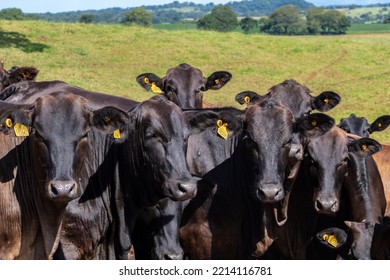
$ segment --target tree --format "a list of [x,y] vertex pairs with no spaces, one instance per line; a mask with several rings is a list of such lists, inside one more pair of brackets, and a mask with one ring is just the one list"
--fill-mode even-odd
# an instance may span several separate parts
[[241,29],[243,30],[245,34],[248,34],[252,31],[250,30],[254,30],[258,28],[258,23],[255,19],[248,17],[244,17],[240,22]]
[[174,10],[161,10],[156,12],[155,12],[152,17],[152,22],[153,24],[168,23],[175,23],[180,22],[183,18],[183,17],[182,13],[180,13]]
[[198,20],[197,25],[197,29],[212,30],[223,32],[227,32],[235,30],[238,24],[237,16],[229,6],[219,5],[214,7],[210,14],[205,15],[204,17]]
[[307,23],[308,34],[319,34],[321,31],[321,24],[322,16],[325,10],[326,9],[320,8],[313,8],[308,11],[306,15]]
[[390,24],[390,14],[384,19],[383,23],[386,24]]
[[328,34],[332,33],[339,34],[344,34],[349,26],[350,26],[350,22],[348,18],[343,14],[340,12],[336,10],[325,10],[321,18],[321,28],[323,32],[323,33]]
[[302,15],[301,16],[300,10],[297,6],[293,5],[286,5],[277,9],[262,23],[261,30],[262,31],[273,34],[296,35],[301,35],[307,33],[306,25]]
[[94,21],[95,17],[95,15],[93,14],[84,14],[80,16],[79,22],[82,23],[92,23]]
[[152,21],[152,15],[146,10],[142,8],[137,8],[130,11],[131,12],[124,13],[122,22],[129,25],[133,25],[132,24],[144,26],[146,27],[151,25]]
[[13,8],[9,8],[7,9],[2,9],[0,12],[0,19],[9,20],[22,20],[26,18],[21,9]]

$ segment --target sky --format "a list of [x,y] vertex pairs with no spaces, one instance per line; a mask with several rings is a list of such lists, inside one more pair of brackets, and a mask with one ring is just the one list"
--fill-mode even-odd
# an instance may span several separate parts
[[[19,0],[0,0],[0,9],[11,8],[19,8],[25,13],[42,13],[49,12],[53,13],[70,11],[85,10],[96,10],[114,7],[126,8],[131,7],[138,7],[144,5],[159,5],[171,3],[175,0],[95,0]],[[339,4],[357,4],[362,5],[378,3],[389,3],[390,0],[305,0],[308,2],[312,3],[317,6]],[[177,2],[192,2],[196,4],[205,4],[209,3],[220,4],[225,4],[233,1],[231,0],[180,0]]]

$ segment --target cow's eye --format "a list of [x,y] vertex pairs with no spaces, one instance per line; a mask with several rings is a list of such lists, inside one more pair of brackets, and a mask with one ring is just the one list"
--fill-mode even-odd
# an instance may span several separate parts
[[166,88],[166,92],[168,92],[172,93],[176,92],[174,88],[171,86],[167,85]]
[[196,90],[196,94],[197,93],[205,91],[205,86],[202,86]]

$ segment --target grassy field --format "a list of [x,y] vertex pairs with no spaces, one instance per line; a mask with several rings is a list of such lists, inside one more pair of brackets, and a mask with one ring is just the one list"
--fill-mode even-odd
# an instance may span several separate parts
[[[294,36],[245,35],[238,33],[224,33],[189,30],[174,31],[116,25],[91,25],[22,21],[0,21],[0,57],[8,68],[14,65],[25,66],[35,66],[41,70],[37,80],[61,80],[88,89],[122,96],[141,101],[151,97],[152,93],[143,90],[135,81],[136,75],[146,72],[153,72],[163,78],[167,69],[181,63],[186,62],[201,69],[206,77],[216,70],[230,71],[234,77],[222,90],[205,92],[205,100],[218,105],[230,105],[241,107],[234,102],[234,96],[241,91],[250,89],[264,95],[270,87],[287,79],[294,79],[310,88],[315,96],[326,89],[338,92],[342,98],[341,104],[328,114],[338,120],[353,113],[365,117],[372,123],[379,115],[390,114],[390,33],[335,36]],[[390,127],[387,131],[373,134],[373,138],[384,143],[390,143]]]
[[390,33],[390,24],[385,24],[377,23],[375,24],[352,24],[350,28],[348,28],[347,33],[348,34],[365,34],[384,33]]

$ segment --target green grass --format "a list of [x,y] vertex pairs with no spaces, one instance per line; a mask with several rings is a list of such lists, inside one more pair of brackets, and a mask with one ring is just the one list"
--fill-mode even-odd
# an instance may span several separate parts
[[[234,100],[235,94],[249,89],[264,95],[270,87],[287,79],[294,79],[310,88],[315,96],[326,89],[338,92],[342,98],[341,104],[328,113],[338,121],[352,113],[365,117],[372,123],[379,115],[390,114],[390,33],[376,34],[355,34],[340,36],[272,36],[260,34],[246,35],[236,32],[226,33],[192,30],[160,30],[152,28],[128,27],[117,25],[93,25],[62,23],[52,23],[37,21],[0,21],[0,58],[5,61],[6,69],[14,65],[25,66],[35,66],[40,69],[38,80],[61,80],[88,89],[117,95],[141,101],[151,97],[152,93],[143,90],[135,81],[136,75],[146,72],[152,72],[163,78],[167,69],[185,61],[202,70],[206,77],[216,70],[225,70],[233,73],[233,78],[222,90],[205,92],[205,100],[216,105],[231,105],[240,107]],[[384,143],[390,143],[390,128],[383,132],[372,134],[373,138]]]
[[384,33],[390,33],[390,24],[372,23],[374,24],[352,24],[350,28],[348,28],[347,33],[350,34],[365,34]]

